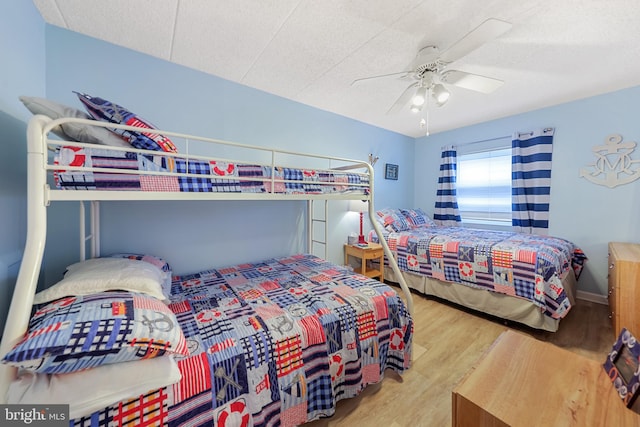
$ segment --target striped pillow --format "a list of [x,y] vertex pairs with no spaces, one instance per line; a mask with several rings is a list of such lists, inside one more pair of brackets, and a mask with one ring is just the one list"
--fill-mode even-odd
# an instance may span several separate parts
[[32,372],[55,374],[73,372],[108,364],[159,357],[165,355],[188,355],[186,339],[174,313],[161,301],[145,294],[115,291],[63,298],[40,307],[31,318],[28,331],[23,339],[3,358],[4,362]]
[[408,222],[411,228],[428,227],[436,226],[433,220],[423,211],[419,208],[415,209],[400,209],[400,211],[405,218]]
[[381,210],[375,212],[379,223],[388,231],[393,232],[397,232],[406,231],[410,229],[410,225],[402,214],[398,209],[385,208]]
[[[83,93],[74,92],[92,117],[97,120],[119,124],[140,127],[155,130],[155,126],[123,107],[119,105],[98,97],[93,97]],[[139,132],[128,130],[113,128],[112,131],[124,137],[134,147],[140,149],[177,153],[177,149],[170,139],[162,135],[152,132]]]

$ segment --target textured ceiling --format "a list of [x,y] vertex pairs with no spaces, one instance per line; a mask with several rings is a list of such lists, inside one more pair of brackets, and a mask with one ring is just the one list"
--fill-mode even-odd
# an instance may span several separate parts
[[390,107],[412,81],[398,76],[371,80],[352,85],[355,79],[407,70],[421,47],[434,44],[442,52],[488,18],[496,18],[513,24],[510,30],[450,64],[448,68],[492,77],[506,82],[490,95],[448,85],[451,95],[447,104],[439,108],[431,104],[428,110],[429,130],[433,133],[507,116],[640,84],[640,5],[637,0],[486,0],[352,0],[232,0],[33,0],[46,22],[289,99],[413,137],[423,136],[426,129],[418,124],[427,114],[415,115],[405,108],[394,114],[386,114]]

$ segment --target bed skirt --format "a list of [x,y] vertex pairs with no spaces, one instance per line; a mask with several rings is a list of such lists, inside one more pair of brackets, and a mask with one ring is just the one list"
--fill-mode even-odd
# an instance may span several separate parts
[[[524,324],[533,328],[552,332],[556,332],[561,319],[554,319],[544,314],[537,305],[525,299],[482,289],[473,288],[456,283],[445,282],[440,280],[407,272],[403,272],[405,280],[410,288],[426,295],[435,296],[480,312],[486,313],[503,319]],[[573,270],[569,269],[562,279],[563,285],[572,307],[575,303],[577,283]],[[392,270],[388,268],[385,272],[385,281],[397,283],[398,279]]]

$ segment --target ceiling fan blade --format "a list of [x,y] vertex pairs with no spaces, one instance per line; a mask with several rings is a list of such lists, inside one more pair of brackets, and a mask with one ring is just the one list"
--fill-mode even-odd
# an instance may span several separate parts
[[438,57],[438,51],[437,47],[429,45],[424,47],[417,53],[415,58],[411,64],[409,68],[412,70],[414,70],[418,67],[435,61]]
[[511,23],[493,18],[489,18],[447,49],[440,55],[439,60],[445,63],[450,63],[463,57],[487,42],[499,36],[507,31],[512,27]]
[[397,112],[404,107],[408,103],[415,91],[414,89],[419,85],[419,81],[408,86],[403,92],[400,96],[395,102],[389,109],[386,114],[392,114]]
[[467,89],[487,94],[491,93],[500,87],[504,82],[501,80],[479,75],[456,70],[449,70],[441,74],[441,80],[446,83]]
[[396,75],[407,74],[411,73],[411,71],[400,71],[402,72],[398,72],[380,75],[372,76],[356,79],[350,84],[353,85],[364,81],[394,76]]

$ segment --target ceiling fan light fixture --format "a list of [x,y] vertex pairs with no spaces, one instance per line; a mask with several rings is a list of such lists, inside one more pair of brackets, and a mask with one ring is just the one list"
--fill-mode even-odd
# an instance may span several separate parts
[[436,84],[433,88],[432,93],[435,100],[438,106],[441,106],[445,104],[448,100],[450,96],[450,92],[441,84]]
[[421,106],[425,103],[426,97],[426,92],[427,88],[423,86],[420,86],[416,92],[412,99],[412,110],[413,112],[413,107],[423,107]]
[[423,105],[419,105],[411,104],[410,109],[411,112],[416,114],[420,112],[421,111],[424,104],[424,102],[423,101]]

